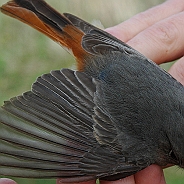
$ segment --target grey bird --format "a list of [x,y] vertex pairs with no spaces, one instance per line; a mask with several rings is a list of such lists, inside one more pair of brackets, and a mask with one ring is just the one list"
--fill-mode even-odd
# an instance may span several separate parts
[[0,11],[24,22],[45,34],[71,51],[76,58],[78,71],[67,69],[52,71],[37,78],[30,91],[6,101],[0,109],[0,175],[36,178],[63,178],[63,182],[75,182],[86,181],[99,178],[105,180],[116,180],[133,174],[152,164],[164,165],[174,164],[184,168],[184,87],[165,71],[134,49],[111,35],[70,14],[60,14],[42,0],[13,0],[2,6]]

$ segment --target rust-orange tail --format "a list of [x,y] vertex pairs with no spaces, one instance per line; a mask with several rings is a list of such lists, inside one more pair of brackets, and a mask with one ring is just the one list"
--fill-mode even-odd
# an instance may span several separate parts
[[25,1],[18,0],[14,0],[5,4],[1,7],[1,11],[6,14],[19,20],[31,26],[41,32],[68,49],[71,50],[75,57],[76,57],[77,61],[78,70],[81,71],[83,70],[85,63],[84,64],[84,59],[87,54],[85,50],[82,48],[81,44],[84,33],[83,31],[73,25],[71,21],[65,16],[61,14],[48,5],[45,1],[41,0],[37,1],[38,0],[23,0]]

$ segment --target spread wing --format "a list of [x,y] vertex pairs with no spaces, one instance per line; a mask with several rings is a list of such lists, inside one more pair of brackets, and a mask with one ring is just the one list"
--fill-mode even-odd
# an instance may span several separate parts
[[121,147],[118,143],[117,136],[117,132],[113,124],[108,115],[95,105],[94,98],[96,91],[96,85],[90,77],[83,73],[66,69],[59,71],[53,71],[49,74],[42,75],[32,86],[32,91],[27,92],[20,96],[11,99],[4,104],[0,110],[0,175],[7,175],[23,177],[40,178],[55,178],[59,177],[63,178],[63,182],[76,182],[89,180],[99,178],[110,180],[118,179],[134,173],[142,168],[133,164],[128,163],[121,153]]

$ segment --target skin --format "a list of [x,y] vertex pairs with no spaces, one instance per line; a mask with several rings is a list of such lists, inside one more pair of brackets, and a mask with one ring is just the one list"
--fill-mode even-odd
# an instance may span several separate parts
[[[184,18],[184,0],[167,0],[166,2],[160,5],[154,7],[136,15],[128,20],[120,24],[105,30],[131,46],[158,64],[172,61],[178,59],[178,61],[170,68],[169,73],[177,80],[184,85],[184,33],[183,35],[184,26],[183,22]],[[152,165],[134,175],[117,181],[106,182],[108,181],[100,181],[101,184],[166,184],[165,180],[163,170],[160,166],[156,165]],[[4,179],[0,179],[0,184],[16,184],[13,180],[2,178]],[[93,181],[83,182],[79,184],[96,184],[95,180]],[[56,184],[60,184],[61,183],[60,179],[57,179]]]
[[0,184],[16,184],[16,182],[10,179],[6,178],[1,178],[0,180]]

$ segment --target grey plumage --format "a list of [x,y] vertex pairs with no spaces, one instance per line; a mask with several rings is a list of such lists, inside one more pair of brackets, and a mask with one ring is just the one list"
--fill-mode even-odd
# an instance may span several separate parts
[[[162,166],[168,164],[176,164],[184,168],[184,146],[183,142],[184,138],[184,96],[184,87],[165,71],[131,47],[110,35],[80,19],[70,14],[63,14],[68,18],[58,26],[50,22],[49,18],[46,23],[62,32],[62,26],[68,25],[74,25],[85,33],[82,39],[82,47],[89,54],[89,58],[84,58],[86,64],[83,71],[74,71],[67,69],[52,71],[37,78],[36,82],[32,86],[31,91],[27,92],[4,103],[0,110],[0,175],[7,175],[23,177],[45,178],[62,177],[64,182],[76,182],[89,180],[99,178],[107,180],[115,180],[135,173],[152,164],[157,164]],[[45,20],[44,16],[40,19]]]

